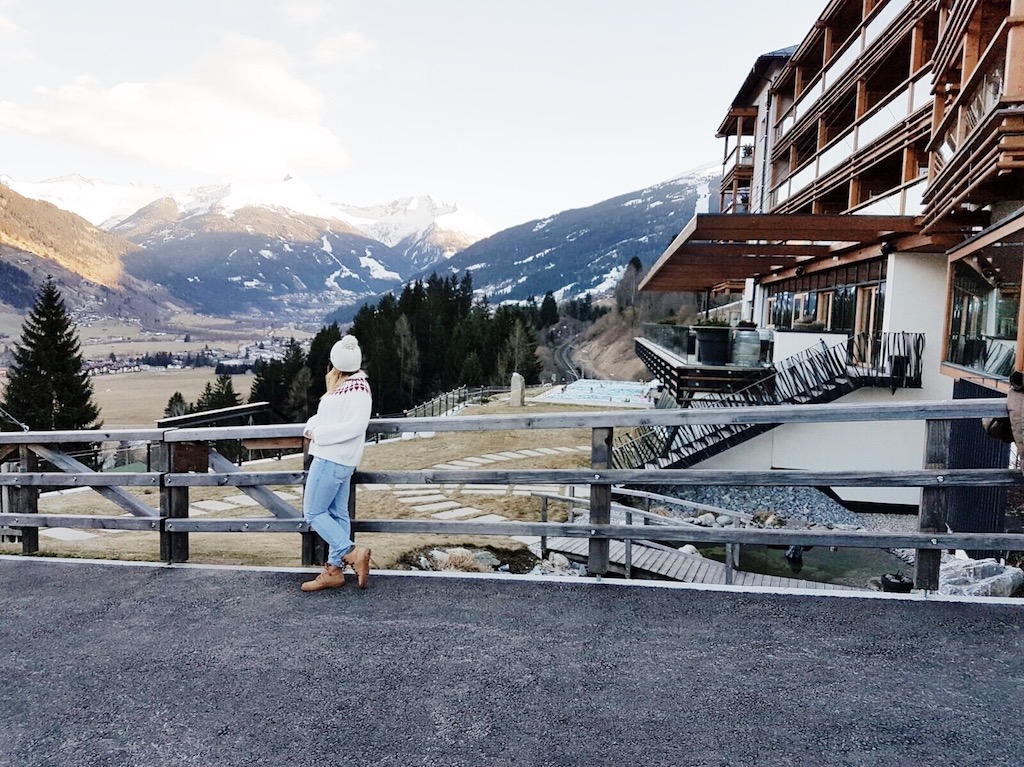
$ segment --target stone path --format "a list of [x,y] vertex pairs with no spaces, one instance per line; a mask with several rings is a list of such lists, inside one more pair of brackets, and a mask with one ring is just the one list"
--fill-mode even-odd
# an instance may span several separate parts
[[[463,484],[441,485],[425,484],[421,485],[361,485],[359,491],[391,491],[400,502],[409,506],[411,511],[448,521],[462,521],[497,522],[508,520],[504,515],[487,513],[462,501],[462,496],[501,497],[528,496],[535,492],[555,494],[564,494],[566,488],[556,485],[519,485]],[[590,446],[563,447],[512,450],[453,460],[427,467],[432,469],[449,470],[478,468],[495,463],[530,458],[579,453],[590,454]],[[527,536],[510,536],[515,540],[530,545],[539,544],[539,537]]]

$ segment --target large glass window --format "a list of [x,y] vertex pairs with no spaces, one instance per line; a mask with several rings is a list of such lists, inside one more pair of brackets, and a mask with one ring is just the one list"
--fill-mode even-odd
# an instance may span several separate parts
[[1001,254],[999,247],[992,247],[955,262],[953,266],[949,335],[946,353],[946,361],[999,377],[1007,377],[1014,369],[1021,280],[1021,260],[1019,255]]

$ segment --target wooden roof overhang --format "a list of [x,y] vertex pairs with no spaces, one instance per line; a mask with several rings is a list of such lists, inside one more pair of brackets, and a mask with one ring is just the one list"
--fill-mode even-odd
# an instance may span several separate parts
[[920,234],[920,218],[909,216],[879,216],[840,214],[696,214],[656,262],[639,286],[642,291],[703,291],[725,281],[752,278],[761,279],[797,266],[829,260],[859,249]]

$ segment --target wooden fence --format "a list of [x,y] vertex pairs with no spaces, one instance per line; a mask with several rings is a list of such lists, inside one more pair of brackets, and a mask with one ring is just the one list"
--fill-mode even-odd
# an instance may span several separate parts
[[[405,471],[356,472],[351,500],[355,532],[496,536],[589,537],[588,573],[606,574],[610,539],[674,542],[916,549],[915,582],[919,589],[937,590],[940,552],[946,549],[1024,550],[1024,535],[1000,533],[952,533],[945,531],[947,488],[959,486],[1010,486],[1024,483],[1020,472],[1009,469],[948,469],[950,423],[955,419],[1006,416],[1005,399],[930,402],[761,406],[720,409],[637,410],[552,414],[373,419],[368,436],[418,432],[590,428],[592,437],[590,468],[502,470],[488,468]],[[237,439],[250,447],[301,445],[301,424],[286,425],[60,432],[0,432],[0,459],[16,462],[16,470],[0,474],[9,509],[0,514],[0,524],[21,529],[23,552],[37,553],[39,527],[66,527],[153,531],[160,536],[160,559],[169,562],[187,561],[190,532],[295,532],[302,536],[302,562],[314,565],[324,558],[323,542],[308,527],[298,511],[271,492],[274,486],[303,484],[305,472],[241,469],[209,448],[210,442]],[[703,424],[843,423],[926,420],[926,437],[920,469],[823,471],[798,470],[610,469],[614,428]],[[923,487],[917,533],[859,531],[611,525],[612,488],[674,485],[894,487]],[[386,484],[589,485],[589,523],[446,521],[431,519],[358,519],[358,485],[367,483]],[[52,446],[106,442],[143,441],[150,445],[150,471],[135,473],[95,472]],[[195,519],[188,516],[190,487],[235,486],[272,513],[272,517]],[[91,487],[132,516],[46,515],[38,511],[39,488]],[[123,488],[159,487],[159,508],[149,507]],[[40,471],[41,459],[57,470]]]

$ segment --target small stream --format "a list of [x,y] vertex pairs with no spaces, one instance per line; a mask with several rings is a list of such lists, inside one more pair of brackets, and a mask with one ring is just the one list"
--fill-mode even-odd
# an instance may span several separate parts
[[[886,573],[902,572],[912,576],[914,567],[885,549],[841,548],[833,551],[828,547],[816,547],[803,551],[801,566],[798,572],[794,571],[785,557],[786,549],[755,545],[742,545],[740,551],[739,568],[745,571],[790,578],[862,588],[871,588],[871,581]],[[724,563],[724,546],[701,548],[701,554]]]

